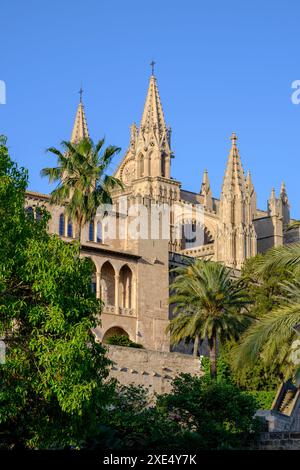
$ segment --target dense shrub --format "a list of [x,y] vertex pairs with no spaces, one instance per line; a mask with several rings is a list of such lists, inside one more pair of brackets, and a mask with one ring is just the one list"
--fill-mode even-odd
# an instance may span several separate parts
[[118,386],[114,403],[101,427],[101,435],[95,445],[102,448],[118,450],[143,449],[168,452],[173,451],[183,451],[221,449],[235,449],[245,447],[249,441],[254,439],[259,428],[259,421],[253,418],[257,405],[256,400],[232,384],[218,383],[206,377],[193,377],[188,374],[183,374],[174,380],[172,393],[158,396],[155,404],[149,405],[147,393],[142,387],[128,386]]
[[134,342],[131,340],[125,335],[120,335],[116,334],[111,336],[110,336],[107,338],[106,343],[110,345],[114,345],[126,347],[139,348],[143,348],[143,346],[141,344]]

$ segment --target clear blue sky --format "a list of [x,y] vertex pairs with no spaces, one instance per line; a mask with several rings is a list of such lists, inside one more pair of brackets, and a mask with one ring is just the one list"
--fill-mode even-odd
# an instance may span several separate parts
[[7,105],[0,105],[0,133],[7,134],[12,157],[30,171],[30,189],[49,193],[48,183],[39,176],[40,169],[54,162],[44,151],[49,146],[58,146],[62,139],[69,139],[78,101],[78,90],[83,82],[85,108],[91,135],[95,140],[105,135],[108,143],[121,146],[124,153],[128,144],[130,123],[140,120],[150,73],[149,62],[153,59],[157,62],[156,73],[167,123],[172,127],[172,146],[176,157],[172,163],[172,176],[182,181],[184,188],[198,192],[204,168],[208,169],[214,196],[219,197],[223,174],[230,144],[229,136],[233,130],[238,134],[240,152],[245,170],[251,170],[260,208],[265,208],[272,186],[278,191],[282,180],[286,182],[293,215],[300,218],[300,107],[291,103],[291,83],[300,77],[299,31],[300,1],[249,1],[143,0],[52,0],[48,2],[37,0],[2,0],[0,8],[1,20],[0,38],[1,50],[0,80],[5,80],[7,88]]

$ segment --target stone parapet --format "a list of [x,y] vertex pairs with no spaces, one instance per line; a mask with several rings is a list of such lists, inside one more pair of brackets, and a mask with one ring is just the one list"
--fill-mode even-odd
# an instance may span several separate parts
[[113,361],[113,365],[111,369],[110,376],[118,379],[120,383],[127,385],[131,384],[142,385],[148,388],[151,394],[156,393],[167,393],[171,391],[171,381],[183,371],[192,375],[202,375],[199,359],[187,354],[154,351],[154,350],[139,349],[110,345],[108,348],[108,356]]

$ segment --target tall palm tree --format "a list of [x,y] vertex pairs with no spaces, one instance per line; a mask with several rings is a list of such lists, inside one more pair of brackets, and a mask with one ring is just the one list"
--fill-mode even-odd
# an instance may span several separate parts
[[114,177],[107,175],[107,171],[113,159],[119,152],[120,148],[113,146],[104,147],[104,137],[95,145],[90,138],[85,138],[77,143],[72,143],[68,141],[62,141],[62,150],[52,147],[46,150],[57,157],[57,166],[42,169],[41,176],[49,178],[49,182],[58,182],[57,187],[52,191],[50,202],[53,204],[66,204],[66,214],[74,223],[76,227],[76,238],[81,242],[81,232],[84,225],[95,217],[97,209],[101,204],[108,204],[112,202],[111,195],[111,191],[118,186],[123,189],[121,181]]
[[244,365],[252,365],[259,359],[267,365],[277,363],[281,368],[287,378],[290,378],[297,370],[291,356],[294,341],[299,338],[300,310],[300,243],[296,243],[288,245],[272,248],[261,258],[257,264],[257,272],[264,274],[277,267],[283,267],[290,270],[289,279],[281,283],[282,293],[279,299],[279,305],[256,320],[242,336],[239,344],[235,349],[233,356],[234,360],[233,365],[237,369]]
[[221,264],[210,261],[196,260],[194,263],[182,268],[173,269],[177,275],[171,286],[173,293],[170,298],[170,303],[174,304],[174,312],[179,314],[170,321],[167,330],[171,335],[171,344],[177,344],[183,340],[195,340],[198,336],[201,342],[207,338],[210,354],[210,369],[211,377],[215,378],[217,374],[217,341],[222,342],[228,339],[236,339],[249,323],[250,317],[245,308],[250,302],[238,281],[232,279],[229,270]]

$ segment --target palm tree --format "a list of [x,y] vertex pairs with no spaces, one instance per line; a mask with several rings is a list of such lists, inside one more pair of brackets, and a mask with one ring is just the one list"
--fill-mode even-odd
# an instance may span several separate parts
[[46,150],[57,157],[57,166],[52,168],[44,168],[41,172],[41,176],[49,178],[49,183],[58,182],[57,187],[52,191],[50,202],[53,204],[66,204],[66,215],[76,224],[76,238],[81,242],[81,232],[83,226],[94,218],[98,207],[102,204],[112,204],[111,191],[117,187],[123,188],[121,181],[114,177],[106,174],[114,156],[119,153],[120,148],[113,146],[104,147],[104,137],[95,146],[90,138],[85,138],[77,143],[66,141],[62,142],[63,151],[53,147]]
[[257,263],[257,272],[259,273],[266,274],[275,268],[280,267],[288,268],[292,270],[295,274],[300,275],[300,243],[291,243],[289,244],[271,248]]
[[287,379],[296,371],[295,365],[291,359],[292,346],[294,341],[299,337],[297,332],[300,322],[300,243],[295,243],[289,245],[272,248],[257,262],[257,272],[261,274],[266,274],[276,268],[283,267],[289,270],[289,280],[281,282],[282,293],[279,299],[279,305],[256,320],[242,336],[239,345],[235,348],[233,356],[233,366],[237,369],[244,365],[252,365],[259,359],[267,365],[276,363],[281,367]]
[[171,286],[173,293],[170,298],[170,303],[175,305],[174,312],[179,314],[172,319],[167,328],[171,335],[171,344],[177,344],[181,341],[194,340],[198,338],[202,341],[207,339],[210,353],[210,365],[211,377],[215,378],[217,374],[217,341],[222,342],[229,339],[236,339],[249,323],[250,317],[245,308],[250,302],[238,281],[232,279],[229,270],[224,266],[218,263],[210,261],[196,260],[194,263],[182,268],[173,269],[177,276]]

